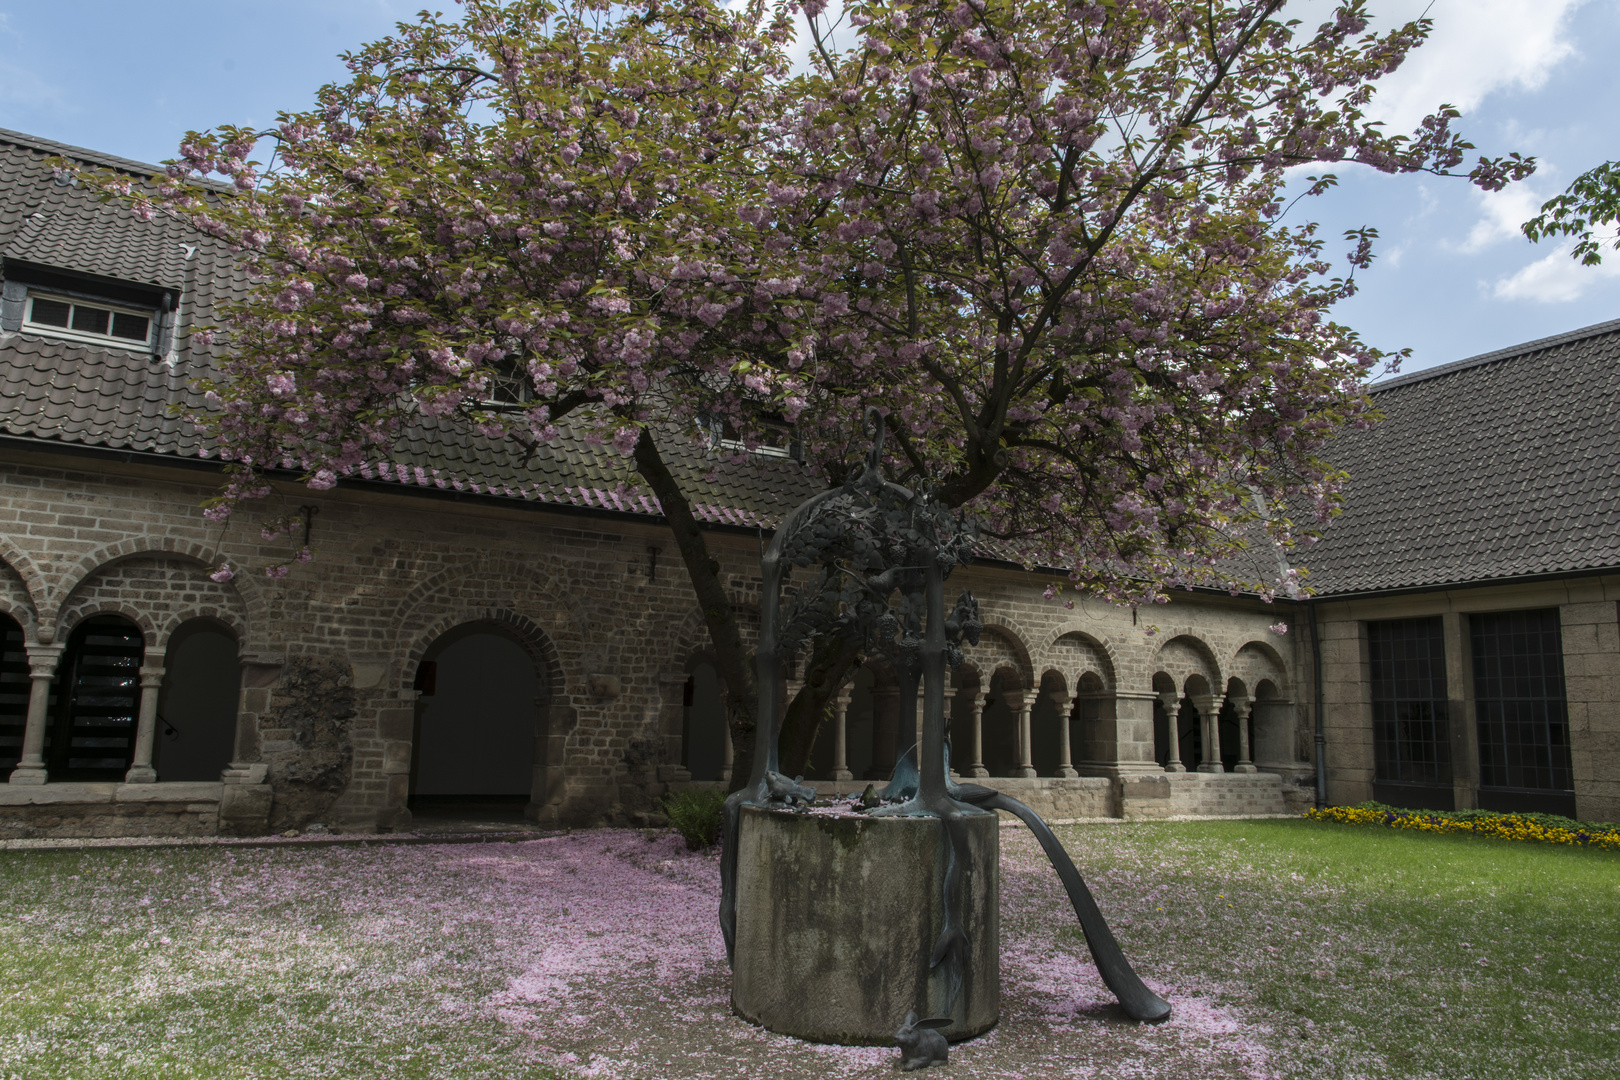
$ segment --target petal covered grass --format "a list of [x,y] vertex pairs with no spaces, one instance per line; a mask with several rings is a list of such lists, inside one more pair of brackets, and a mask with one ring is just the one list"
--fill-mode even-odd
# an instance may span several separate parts
[[1502,839],[1594,847],[1620,852],[1620,827],[1605,823],[1585,823],[1555,815],[1506,813],[1481,810],[1443,811],[1409,810],[1372,802],[1349,807],[1329,807],[1305,812],[1307,818],[1351,824],[1380,825],[1391,828],[1443,833],[1470,833]]
[[[0,1077],[625,1077],[629,1078],[882,1077],[895,1071],[898,1051],[814,1046],[765,1032],[734,1017],[715,913],[718,857],[669,835],[607,829],[516,843],[308,848],[164,848],[0,853]],[[1297,820],[1069,826],[1060,830],[1137,969],[1177,1010],[1168,1025],[1140,1028],[1125,1020],[1096,974],[1056,879],[1023,829],[1003,830],[1002,1022],[990,1034],[952,1049],[949,1076],[962,1078],[1111,1077],[1594,1077],[1610,1075],[1620,1047],[1612,958],[1620,949],[1620,856],[1605,852]]]

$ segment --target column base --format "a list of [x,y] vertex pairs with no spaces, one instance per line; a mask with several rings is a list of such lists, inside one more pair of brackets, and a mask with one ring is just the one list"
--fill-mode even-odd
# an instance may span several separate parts
[[1016,771],[1016,776],[1020,778],[1036,778],[1038,775],[1036,770],[1031,766],[1020,766]]
[[981,764],[974,764],[967,767],[961,775],[971,778],[986,778],[990,776],[987,767]]
[[1060,766],[1058,774],[1060,778],[1075,778],[1079,776],[1078,770],[1070,766]]
[[1163,767],[1163,771],[1167,773],[1184,773],[1187,771],[1185,766],[1178,762],[1173,762]]
[[1198,766],[1197,771],[1201,773],[1225,773],[1224,767],[1218,763],[1210,763],[1206,762]]
[[20,785],[43,785],[47,783],[47,770],[42,766],[23,766],[19,765],[13,769],[9,779],[9,784]]
[[157,774],[151,766],[144,766],[136,765],[129,769],[124,779],[124,783],[129,784],[155,783],[157,779]]
[[222,782],[229,785],[257,785],[267,782],[268,765],[264,763],[246,762],[232,762],[222,771],[221,778]]
[[1233,771],[1236,773],[1250,774],[1257,773],[1257,768],[1254,764],[1248,763],[1240,763],[1235,766]]
[[834,769],[832,776],[832,781],[837,782],[852,781],[854,778],[853,773],[847,769]]

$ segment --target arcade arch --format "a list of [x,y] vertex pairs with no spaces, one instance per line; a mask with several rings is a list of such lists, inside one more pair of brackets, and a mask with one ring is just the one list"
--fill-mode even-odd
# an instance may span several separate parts
[[451,814],[474,804],[487,814],[492,806],[509,805],[515,811],[532,802],[543,802],[552,678],[544,659],[549,643],[536,641],[507,621],[483,617],[456,625],[434,637],[415,666],[414,687],[417,692],[407,804],[413,814]]

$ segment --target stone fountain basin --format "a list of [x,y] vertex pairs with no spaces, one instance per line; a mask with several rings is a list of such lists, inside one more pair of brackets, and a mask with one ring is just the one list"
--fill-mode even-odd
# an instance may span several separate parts
[[736,921],[732,999],[735,1013],[772,1031],[826,1044],[889,1046],[909,1010],[923,1017],[950,1015],[956,1022],[943,1033],[954,1042],[987,1032],[999,1019],[999,831],[997,815],[984,813],[965,816],[969,857],[962,876],[960,920],[969,942],[960,997],[948,1013],[945,965],[931,971],[928,963],[944,919],[942,890],[949,848],[943,822],[933,817],[887,817],[742,807],[739,825]]

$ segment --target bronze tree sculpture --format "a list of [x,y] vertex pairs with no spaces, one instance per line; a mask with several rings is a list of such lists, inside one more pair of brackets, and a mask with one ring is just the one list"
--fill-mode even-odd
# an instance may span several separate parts
[[[760,747],[749,783],[726,799],[720,919],[729,959],[735,959],[738,831],[742,806],[780,807],[804,801],[806,789],[780,774],[776,696],[782,661],[818,635],[836,634],[856,639],[867,653],[887,656],[899,675],[901,716],[914,716],[917,691],[923,691],[922,739],[903,755],[871,816],[931,816],[942,820],[950,843],[943,889],[944,923],[929,955],[931,969],[945,963],[952,1004],[960,986],[967,941],[958,919],[961,871],[968,855],[963,818],[1003,809],[1021,818],[1036,836],[1063,883],[1103,979],[1132,1019],[1155,1022],[1168,1019],[1171,1007],[1141,982],[1122,952],[1071,859],[1046,824],[1028,806],[990,788],[951,780],[945,711],[945,669],[962,663],[961,643],[977,644],[981,627],[976,601],[965,590],[948,615],[944,603],[944,579],[970,556],[974,535],[970,521],[933,499],[925,488],[914,492],[882,476],[883,425],[872,411],[866,424],[874,442],[864,470],[840,487],[812,496],[787,516],[762,558],[761,630],[757,657]],[[793,568],[814,569],[814,577],[800,584],[783,613],[782,589]]]

